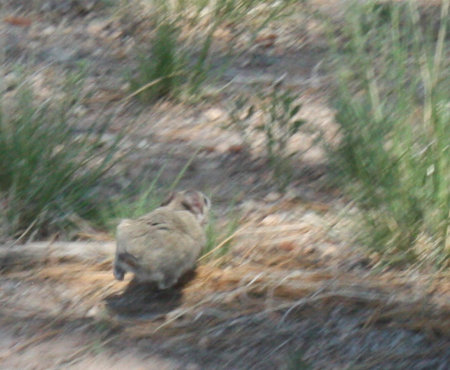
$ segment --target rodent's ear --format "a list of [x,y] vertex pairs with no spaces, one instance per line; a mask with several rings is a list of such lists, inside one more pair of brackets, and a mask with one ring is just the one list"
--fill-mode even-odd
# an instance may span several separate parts
[[167,206],[175,197],[175,192],[171,192],[166,199],[162,202],[160,206],[163,207],[163,206]]
[[197,213],[195,209],[195,208],[199,208],[196,205],[191,203],[191,202],[184,200],[181,203],[181,204],[185,209],[186,210],[192,213]]
[[200,192],[189,190],[184,195],[184,199],[181,201],[181,205],[187,210],[197,215],[201,214],[204,211],[202,195]]
[[205,194],[201,193],[202,197],[203,195],[204,202],[206,206],[206,207],[208,210],[211,206],[211,201]]

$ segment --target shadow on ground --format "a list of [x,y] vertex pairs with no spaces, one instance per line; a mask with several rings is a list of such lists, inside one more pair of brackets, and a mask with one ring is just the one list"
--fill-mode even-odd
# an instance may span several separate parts
[[177,285],[171,288],[163,290],[159,290],[154,283],[141,283],[133,279],[122,292],[109,295],[105,299],[106,307],[110,313],[121,317],[143,319],[153,319],[164,318],[164,316],[181,306],[182,302],[182,290],[185,285],[195,278],[195,272],[193,271],[185,274]]

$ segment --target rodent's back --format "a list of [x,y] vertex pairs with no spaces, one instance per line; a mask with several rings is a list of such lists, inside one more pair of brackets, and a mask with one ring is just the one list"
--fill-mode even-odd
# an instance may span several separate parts
[[124,220],[118,225],[117,232],[117,249],[118,253],[130,253],[138,259],[144,268],[163,270],[183,269],[183,266],[192,265],[198,257],[206,242],[206,237],[203,228],[199,223],[194,215],[187,211],[177,211],[166,209],[162,207],[150,213],[141,217],[136,220]]

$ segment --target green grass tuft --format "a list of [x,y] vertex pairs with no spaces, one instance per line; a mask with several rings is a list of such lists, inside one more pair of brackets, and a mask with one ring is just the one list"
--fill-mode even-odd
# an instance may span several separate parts
[[179,51],[178,42],[179,31],[175,23],[165,22],[160,24],[153,39],[150,53],[140,52],[138,59],[138,69],[136,77],[130,78],[130,88],[133,93],[137,92],[137,96],[143,101],[153,101],[165,97],[172,97],[177,95],[185,67],[184,58]]
[[73,77],[66,90],[71,92],[60,101],[51,101],[37,104],[30,89],[24,88],[17,92],[14,104],[7,103],[9,108],[5,110],[6,102],[4,95],[0,96],[0,194],[5,206],[2,210],[7,223],[8,234],[14,237],[26,232],[36,231],[42,236],[61,230],[67,231],[79,217],[89,219],[97,217],[100,207],[101,191],[100,186],[107,178],[107,172],[116,161],[115,155],[119,147],[120,135],[112,142],[102,142],[102,134],[107,129],[107,125],[91,127],[81,134],[76,132],[69,123],[72,110],[76,103],[80,80]]
[[202,253],[203,260],[208,261],[217,259],[228,254],[232,244],[232,236],[237,230],[239,226],[239,216],[235,214],[230,217],[226,222],[219,222],[212,211],[206,228],[207,243]]
[[431,261],[438,265],[447,265],[450,259],[450,249],[448,232],[450,212],[450,117],[448,104],[450,77],[448,61],[443,56],[448,50],[448,41],[445,37],[448,20],[448,1],[442,4],[442,15],[437,33],[431,35],[432,28],[424,29],[419,23],[419,10],[415,4],[384,7],[367,4],[362,5],[354,4],[348,9],[344,25],[331,36],[333,70],[338,77],[338,86],[335,92],[334,105],[337,111],[336,120],[340,128],[341,139],[339,145],[331,151],[330,159],[337,177],[359,205],[361,217],[357,226],[364,243],[374,249],[390,264],[406,264],[419,261]]

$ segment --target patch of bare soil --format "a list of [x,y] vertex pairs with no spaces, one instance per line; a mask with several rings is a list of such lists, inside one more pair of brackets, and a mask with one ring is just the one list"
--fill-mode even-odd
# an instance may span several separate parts
[[[308,368],[327,369],[446,369],[450,367],[450,287],[448,274],[430,276],[412,271],[375,272],[370,267],[371,262],[347,243],[349,232],[340,217],[347,203],[338,192],[325,187],[323,176],[326,169],[321,148],[314,148],[299,160],[295,177],[284,196],[273,187],[265,161],[258,158],[259,148],[245,150],[238,134],[220,128],[227,119],[226,107],[228,100],[251,84],[267,85],[287,72],[287,83],[298,90],[303,104],[300,114],[314,127],[324,128],[331,141],[334,135],[333,113],[328,104],[326,92],[331,78],[320,68],[326,45],[317,31],[318,23],[305,16],[297,25],[287,25],[259,39],[256,46],[230,66],[224,77],[228,89],[212,86],[210,98],[193,105],[163,101],[150,108],[124,100],[128,94],[123,78],[124,67],[132,63],[136,40],[133,32],[140,24],[124,24],[105,9],[102,1],[11,1],[3,1],[0,10],[0,45],[5,60],[0,68],[8,89],[15,89],[20,82],[15,68],[22,63],[33,71],[33,83],[40,99],[48,98],[61,82],[60,77],[84,61],[90,62],[86,88],[93,92],[80,108],[76,127],[81,130],[100,116],[112,115],[111,138],[124,126],[135,126],[123,145],[134,148],[133,156],[118,171],[118,187],[136,177],[154,173],[165,164],[167,168],[161,178],[161,184],[170,184],[189,159],[197,153],[179,187],[200,189],[212,194],[214,207],[220,218],[233,201],[241,214],[240,227],[234,235],[230,254],[211,261],[201,260],[194,276],[189,276],[176,288],[160,292],[129,280],[114,282],[111,267],[114,242],[46,242],[0,246],[0,369],[35,369],[76,368],[83,369],[304,369]],[[300,145],[312,138],[303,132],[294,141]]]

